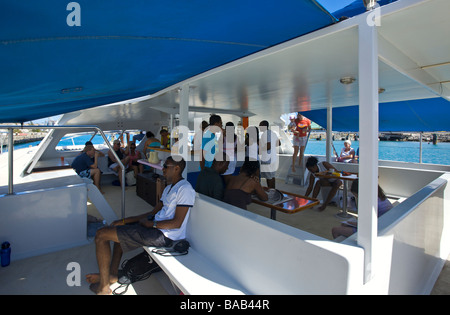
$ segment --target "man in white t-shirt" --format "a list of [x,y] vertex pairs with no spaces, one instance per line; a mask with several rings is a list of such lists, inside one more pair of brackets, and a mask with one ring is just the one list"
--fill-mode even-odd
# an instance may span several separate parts
[[[144,246],[156,246],[160,247],[171,246],[172,241],[179,240],[186,238],[186,227],[191,208],[195,201],[195,192],[190,183],[181,176],[187,163],[180,157],[180,161],[170,156],[166,160],[163,166],[163,173],[169,185],[164,190],[160,200],[153,210],[142,215],[126,218],[113,222],[111,226],[105,227],[97,231],[95,239],[96,247],[96,253],[99,270],[99,274],[87,274],[86,279],[90,284],[90,289],[97,294],[111,294],[110,284],[115,283],[118,278],[118,270],[123,251],[129,251]],[[110,241],[114,241],[114,250],[111,256]]]

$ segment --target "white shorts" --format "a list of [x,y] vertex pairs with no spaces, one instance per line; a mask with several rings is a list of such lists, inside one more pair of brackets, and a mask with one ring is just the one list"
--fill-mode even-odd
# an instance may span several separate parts
[[304,137],[298,137],[294,136],[293,139],[293,146],[306,146],[307,141],[307,137],[306,136]]
[[261,172],[260,175],[261,173],[261,178],[271,179],[275,178],[275,174],[276,176],[275,172]]
[[[114,174],[118,175],[118,173],[114,170],[118,165],[119,167],[118,171],[121,171],[121,169],[118,163],[114,163],[110,165],[109,168]],[[128,164],[123,166],[126,168],[124,169],[128,169]]]

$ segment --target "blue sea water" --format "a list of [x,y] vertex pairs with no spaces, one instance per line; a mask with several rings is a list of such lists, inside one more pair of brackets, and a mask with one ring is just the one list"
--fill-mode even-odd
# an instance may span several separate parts
[[[379,141],[379,159],[384,160],[412,162],[419,163],[420,146],[420,142],[400,141]],[[435,145],[427,142],[422,142],[422,163],[450,165],[450,143],[444,142],[439,142]],[[319,155],[326,155],[326,140],[318,141],[313,139],[309,141],[304,154]],[[82,145],[91,138],[91,135],[84,135],[73,139],[76,145]],[[339,154],[344,145],[344,141],[333,141],[333,143],[335,148],[338,154]],[[72,145],[72,141],[71,138],[65,137],[60,141],[59,145]],[[95,144],[100,144],[104,142],[102,137],[100,135],[96,135],[91,141]],[[38,145],[39,141],[36,142],[28,143],[15,146],[15,149]],[[359,146],[358,141],[352,141],[352,147],[356,150]]]
[[[420,149],[420,142],[402,141],[379,141],[379,159],[382,160],[399,161],[419,163]],[[450,143],[445,142],[437,143],[436,145],[426,142],[422,142],[422,163],[437,164],[450,165]],[[326,155],[326,141],[322,140],[323,141],[310,140],[305,150],[305,154],[320,155]],[[333,141],[334,147],[339,155],[344,145],[344,141]],[[352,141],[352,148],[356,150],[359,146],[359,141]]]
[[[73,138],[73,142],[71,137],[63,137],[59,143],[58,145],[61,146],[70,146],[74,144],[77,145],[84,145],[86,141],[90,141],[94,144],[100,144],[104,143],[104,138],[100,135],[95,135],[95,137],[91,140],[92,135],[83,135]],[[41,142],[39,141],[34,141],[36,142],[32,142],[14,145],[14,149],[17,150],[15,149],[25,148],[31,146],[36,146]],[[7,146],[6,149],[3,149],[3,153],[7,151]]]

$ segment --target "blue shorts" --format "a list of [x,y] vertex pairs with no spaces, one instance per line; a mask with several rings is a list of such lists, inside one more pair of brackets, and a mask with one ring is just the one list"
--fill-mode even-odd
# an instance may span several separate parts
[[90,169],[85,170],[81,171],[78,175],[83,178],[86,178],[90,179],[91,178]]

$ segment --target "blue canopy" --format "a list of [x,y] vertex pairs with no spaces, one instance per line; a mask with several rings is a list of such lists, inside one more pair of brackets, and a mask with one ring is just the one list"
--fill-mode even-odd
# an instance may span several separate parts
[[[379,131],[386,132],[390,131],[395,132],[405,131],[408,132],[420,132],[449,131],[450,129],[450,102],[442,98],[425,99],[395,102],[383,103],[379,103]],[[359,110],[358,106],[345,107],[333,108],[332,113],[332,127],[333,131],[359,131]],[[304,112],[302,114],[324,128],[327,126],[327,109],[315,110]]]
[[55,0],[36,1],[3,1],[0,15],[0,122],[23,122],[151,94],[191,77],[250,54],[337,22],[335,18],[313,0],[262,0],[258,1],[242,0],[215,1],[195,0],[188,1],[176,0],[159,1],[145,0],[123,1],[116,0],[106,1],[81,0],[74,2]]
[[[339,19],[342,17],[347,17],[349,18],[360,14],[365,12],[367,10],[366,9],[362,0],[355,0],[354,2],[348,5],[343,8],[336,11],[332,13],[335,17]],[[396,1],[398,0],[378,0],[377,2],[380,6],[388,4]]]

